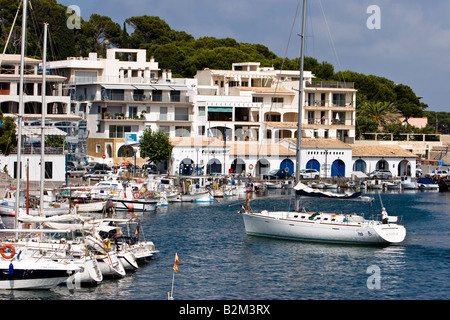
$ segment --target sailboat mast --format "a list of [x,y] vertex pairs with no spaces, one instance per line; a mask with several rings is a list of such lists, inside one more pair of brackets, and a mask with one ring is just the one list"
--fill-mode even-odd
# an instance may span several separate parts
[[[20,70],[19,93],[18,119],[17,144],[17,152],[16,175],[16,193],[15,216],[15,228],[18,229],[18,219],[20,204],[20,187],[21,165],[21,159],[22,151],[21,153],[22,143],[22,120],[24,109],[23,91],[24,89],[24,67],[26,36],[26,26],[27,4],[27,0],[23,0],[22,28],[21,43],[21,51]],[[18,232],[16,232],[16,239],[18,239]]]
[[48,24],[44,22],[44,30],[43,51],[42,74],[42,88],[41,92],[42,96],[41,119],[41,155],[40,178],[40,206],[39,214],[41,217],[45,217],[44,208],[44,198],[45,176],[45,124],[46,102],[46,81],[47,43],[47,32]]
[[[300,181],[299,177],[301,153],[301,138],[302,120],[303,100],[303,96],[304,88],[303,84],[304,66],[304,54],[305,40],[306,18],[306,14],[307,0],[303,0],[303,11],[302,24],[301,35],[300,65],[299,89],[298,104],[298,127],[297,134],[296,157],[296,184]],[[297,197],[296,195],[295,208],[297,212],[299,210],[299,206]]]

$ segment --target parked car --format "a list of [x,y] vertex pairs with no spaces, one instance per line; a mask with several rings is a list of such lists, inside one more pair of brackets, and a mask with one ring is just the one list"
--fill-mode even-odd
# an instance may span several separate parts
[[112,171],[102,170],[95,170],[95,171],[91,173],[87,173],[83,176],[83,180],[89,180],[87,179],[96,180],[102,180]]
[[370,179],[371,178],[386,179],[390,179],[393,177],[392,173],[388,170],[384,169],[378,169],[373,171],[368,175]]
[[438,170],[437,173],[434,171],[430,173],[426,174],[427,179],[428,178],[435,179],[439,177],[442,178],[444,178],[448,177],[448,171],[444,170]]
[[271,170],[268,174],[264,174],[263,177],[263,179],[271,180],[272,179],[286,179],[291,178],[291,174],[283,170],[279,169],[274,169],[276,170]]
[[301,169],[299,172],[299,178],[302,179],[317,179],[320,177],[320,173],[318,170],[312,169]]
[[66,174],[69,177],[83,177],[86,173],[86,169],[83,167],[67,167]]
[[147,171],[149,175],[150,174],[157,174],[157,166],[154,164],[145,163],[142,167],[142,171]]

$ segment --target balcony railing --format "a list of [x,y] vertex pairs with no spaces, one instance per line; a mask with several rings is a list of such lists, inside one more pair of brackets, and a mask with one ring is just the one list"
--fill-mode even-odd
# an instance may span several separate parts
[[[41,154],[41,147],[35,147],[28,145],[26,145],[22,147],[22,154],[33,155],[37,155]],[[54,154],[52,155],[59,154],[64,154],[64,148],[60,147],[52,147],[46,146],[48,147],[44,147],[44,150],[45,154]],[[17,154],[17,147],[13,150],[12,154]]]
[[[149,95],[139,94],[125,93],[121,94],[111,93],[107,93],[101,92],[103,93],[92,96],[90,100],[103,101],[133,101],[138,102],[136,101],[149,102],[179,102],[186,103],[190,102],[190,96],[181,96],[159,95]],[[78,96],[78,101],[84,101],[86,97],[83,95]]]
[[319,88],[337,88],[350,89],[354,89],[354,82],[347,82],[329,81],[315,81],[311,83],[306,83],[306,87]]

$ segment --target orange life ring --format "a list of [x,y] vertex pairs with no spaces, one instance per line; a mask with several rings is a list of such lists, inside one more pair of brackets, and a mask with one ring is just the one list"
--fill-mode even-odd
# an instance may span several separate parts
[[152,191],[146,191],[145,194],[146,198],[150,198],[154,196],[152,195],[154,195]]
[[250,170],[254,169],[253,168],[253,164],[250,164],[249,167]]
[[141,197],[141,193],[138,191],[134,191],[133,194],[134,199],[139,199]]
[[[8,259],[12,259],[15,255],[15,247],[10,244],[4,244],[0,249],[0,254],[1,254],[3,258]],[[4,253],[4,249],[6,248],[10,248],[11,249],[11,253],[8,255]]]

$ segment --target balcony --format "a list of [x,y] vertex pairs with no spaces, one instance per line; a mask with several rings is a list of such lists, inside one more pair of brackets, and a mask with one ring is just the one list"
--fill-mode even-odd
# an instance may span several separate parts
[[311,83],[306,83],[306,87],[309,88],[329,88],[348,89],[354,89],[354,83],[352,82],[347,82],[329,81],[315,81]]
[[[96,101],[127,101],[134,102],[171,102],[190,103],[190,96],[181,96],[159,95],[155,95],[135,94],[126,92],[124,93],[109,93],[104,92],[94,95],[96,96],[91,96],[91,100]],[[83,101],[87,98],[81,94],[78,98],[78,101]]]
[[[22,154],[25,155],[40,155],[41,153],[41,147],[36,147],[30,144],[25,144],[22,148]],[[44,153],[48,155],[59,155],[64,154],[64,148],[60,147],[53,147],[47,146],[45,147],[44,148]],[[17,154],[17,146],[12,152],[11,154]]]

